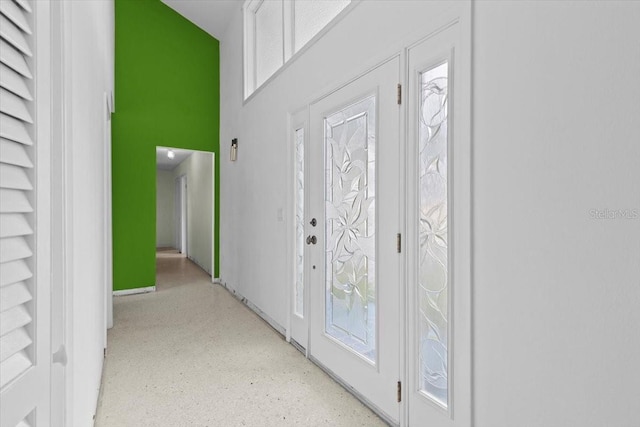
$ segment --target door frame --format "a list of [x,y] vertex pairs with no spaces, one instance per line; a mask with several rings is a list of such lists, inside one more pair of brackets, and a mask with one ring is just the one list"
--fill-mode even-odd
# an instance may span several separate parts
[[71,65],[67,55],[71,48],[69,26],[71,19],[68,5],[63,2],[32,2],[37,14],[47,7],[50,14],[50,28],[51,74],[50,100],[51,164],[51,292],[52,299],[51,316],[51,352],[57,352],[57,357],[51,362],[51,425],[65,425],[73,411],[73,374],[71,369],[67,367],[67,355],[72,349],[73,328],[72,315],[73,300],[72,263],[73,237],[70,232],[72,224],[73,201],[70,191],[72,154],[67,142],[71,133],[72,125],[71,112],[71,84],[70,71]]
[[[285,216],[287,248],[286,259],[287,270],[290,275],[290,279],[286,295],[286,303],[288,312],[285,339],[304,353],[309,358],[309,306],[308,269],[306,256],[303,262],[303,314],[302,318],[296,314],[295,304],[297,273],[296,269],[297,241],[296,207],[297,197],[296,166],[296,147],[295,132],[299,129],[304,129],[304,147],[306,152],[309,135],[309,106],[304,106],[287,115],[287,139],[289,150],[286,159],[287,181],[286,204],[289,208]],[[305,216],[309,209],[306,196],[303,202]],[[304,169],[307,169],[308,160],[306,154],[303,159]]]
[[113,92],[104,92],[104,99],[105,116],[104,143],[104,232],[105,249],[104,258],[105,305],[105,331],[104,348],[106,349],[108,344],[107,339],[107,330],[113,327],[113,255],[112,250],[113,246],[112,231],[112,155],[111,151],[112,145],[111,118],[114,111],[113,98]]
[[187,175],[184,173],[176,177],[175,181],[176,185],[175,202],[176,202],[175,207],[177,215],[175,220],[176,234],[176,244],[178,251],[188,258],[188,241],[187,200]]

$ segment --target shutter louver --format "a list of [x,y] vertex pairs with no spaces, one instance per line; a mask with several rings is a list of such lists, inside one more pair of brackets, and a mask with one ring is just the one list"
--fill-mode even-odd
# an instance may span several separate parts
[[27,145],[33,145],[33,143],[25,125],[25,123],[10,116],[3,113],[0,117],[0,137],[3,138],[8,139]]
[[17,95],[25,99],[29,100],[33,100],[25,81],[21,78],[22,76],[17,72],[3,64],[0,63],[0,87],[12,91]]
[[[32,223],[33,157],[33,119],[32,72],[30,68],[32,52],[30,45],[32,31],[29,25],[31,9],[27,1],[9,0],[0,0],[0,388],[3,388],[32,366],[32,323],[34,319],[33,270],[34,266],[32,242],[33,227]],[[17,425],[29,425],[26,420]]]
[[4,38],[8,42],[25,55],[31,57],[32,53],[29,47],[24,33],[11,21],[4,16],[5,15],[0,15],[0,37]]
[[11,164],[31,168],[33,165],[23,145],[15,142],[0,138],[0,163]]
[[18,236],[23,236],[33,234],[33,231],[24,215],[16,214],[5,214],[0,216],[0,238]]
[[26,0],[14,0],[16,4],[18,4],[21,8],[27,12],[31,13],[32,11],[32,9],[29,4]]
[[24,56],[3,39],[0,39],[0,60],[1,62],[25,77],[32,78],[32,75],[25,59]]

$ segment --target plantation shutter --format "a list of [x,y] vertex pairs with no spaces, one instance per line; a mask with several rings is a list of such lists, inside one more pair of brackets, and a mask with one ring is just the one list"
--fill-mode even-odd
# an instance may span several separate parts
[[34,87],[32,71],[34,67],[32,48],[34,40],[32,30],[34,19],[30,3],[25,0],[0,0],[0,391],[3,402],[1,425],[6,426],[30,426],[35,424],[36,394],[34,388],[38,386],[36,371],[36,331],[35,320],[37,305],[34,273],[35,269],[34,250],[35,198],[33,182],[35,182],[34,161]]

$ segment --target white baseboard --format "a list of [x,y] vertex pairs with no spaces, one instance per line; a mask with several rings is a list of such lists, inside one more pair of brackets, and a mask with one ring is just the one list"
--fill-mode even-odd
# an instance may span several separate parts
[[211,276],[212,276],[211,272],[197,260],[190,256],[187,256],[187,258],[199,267],[204,271]]
[[113,296],[122,296],[147,293],[156,291],[156,286],[149,286],[151,287],[146,287],[130,289],[113,291]]
[[250,309],[266,322],[270,326],[277,332],[284,337],[286,336],[286,331],[284,327],[283,327],[254,304],[245,297],[235,291],[235,289],[228,287],[226,283],[222,283],[218,277],[218,282],[213,283],[219,285],[226,289],[229,293]]

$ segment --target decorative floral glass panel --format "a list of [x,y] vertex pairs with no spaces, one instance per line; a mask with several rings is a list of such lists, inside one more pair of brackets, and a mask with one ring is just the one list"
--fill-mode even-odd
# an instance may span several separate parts
[[419,306],[419,354],[420,386],[422,391],[446,407],[448,403],[448,230],[447,222],[448,210],[447,184],[448,86],[448,64],[444,63],[421,74],[419,118],[419,284],[418,290]]
[[376,101],[375,96],[370,96],[325,118],[325,205],[326,231],[326,302],[325,325],[327,333],[375,364],[376,358],[375,218],[375,145]]
[[295,314],[301,317],[304,316],[304,229],[304,127],[295,131],[296,160],[295,163],[296,189],[296,275],[295,298]]

